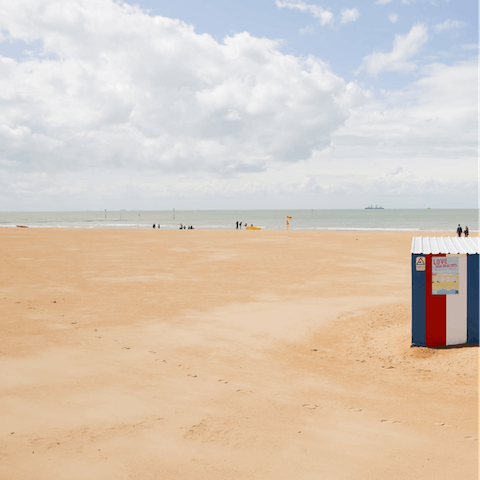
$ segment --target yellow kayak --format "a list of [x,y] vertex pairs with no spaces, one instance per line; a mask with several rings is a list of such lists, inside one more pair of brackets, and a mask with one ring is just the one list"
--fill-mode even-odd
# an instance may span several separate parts
[[261,230],[261,228],[259,227],[248,226],[246,227],[245,228],[245,229],[250,230]]

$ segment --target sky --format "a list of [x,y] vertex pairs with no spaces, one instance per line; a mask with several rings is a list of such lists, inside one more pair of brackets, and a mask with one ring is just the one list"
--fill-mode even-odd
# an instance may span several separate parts
[[389,208],[478,208],[478,4],[470,0],[328,0],[323,2],[300,0],[117,0],[2,0],[0,7],[0,211],[227,209],[286,209],[361,208],[373,203]]

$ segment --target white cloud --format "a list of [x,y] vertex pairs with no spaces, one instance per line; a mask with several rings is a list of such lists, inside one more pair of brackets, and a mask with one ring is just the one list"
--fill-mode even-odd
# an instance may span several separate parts
[[332,23],[334,18],[333,14],[329,11],[317,5],[313,4],[308,4],[300,0],[274,0],[278,8],[283,8],[296,9],[305,12],[310,13],[314,18],[318,19],[321,25],[326,25]]
[[[370,101],[352,110],[352,114],[343,126],[332,135],[333,148],[323,158],[317,156],[315,166],[308,165],[309,175],[317,179],[319,189],[331,192],[321,203],[338,209],[343,197],[354,198],[366,204],[381,198],[388,199],[388,205],[417,207],[424,205],[434,207],[476,207],[478,182],[477,139],[477,64],[475,60],[449,65],[436,63],[419,69],[419,79],[400,89],[378,92],[373,95]],[[300,180],[292,174],[289,178]],[[294,167],[288,166],[290,173]]]
[[[389,158],[401,159],[405,162],[411,162],[409,168],[413,170],[442,172],[446,178],[468,179],[473,175],[462,169],[460,159],[467,161],[476,169],[477,159],[477,73],[476,59],[469,62],[462,62],[451,66],[437,63],[423,67],[420,72],[421,78],[398,90],[385,91],[377,93],[370,102],[353,110],[349,119],[332,137],[338,155],[344,149],[354,152],[355,158],[360,158],[364,155]],[[417,160],[423,157],[422,165]]]
[[232,121],[239,121],[241,120],[241,116],[238,110],[232,109],[230,109],[224,116],[225,119]]
[[130,169],[168,173],[202,171],[224,176],[242,172],[262,171],[278,162],[295,162],[309,157],[313,151],[325,149],[330,143],[330,136],[348,117],[350,108],[361,99],[361,91],[352,96],[350,87],[330,70],[329,65],[314,57],[301,58],[280,53],[278,42],[241,33],[217,42],[210,35],[197,35],[192,27],[177,20],[149,16],[138,8],[107,0],[37,0],[2,1],[0,8],[0,29],[11,38],[40,46],[42,54],[20,61],[0,56],[0,169],[7,171],[66,171],[96,168]]
[[435,25],[434,28],[435,32],[439,33],[440,32],[447,30],[455,29],[460,28],[465,26],[465,23],[460,21],[448,19],[446,21],[440,24]]
[[315,30],[313,26],[307,26],[305,27],[300,29],[299,32],[302,35],[309,34],[313,34]]
[[400,206],[425,193],[431,198],[446,198],[455,190],[457,200],[467,191],[472,199],[476,191],[477,70],[475,62],[417,68],[412,60],[428,37],[425,26],[416,26],[406,35],[396,37],[391,52],[365,60],[363,67],[369,73],[416,70],[419,79],[400,90],[372,94],[334,75],[328,65],[315,57],[301,58],[281,53],[279,42],[238,34],[217,43],[210,35],[197,35],[192,27],[177,20],[148,16],[141,9],[108,0],[5,0],[0,3],[0,29],[4,40],[24,41],[33,54],[24,60],[0,57],[0,200],[6,209],[37,209],[134,208],[278,208],[279,202],[304,209],[306,197],[315,199],[310,204],[346,208],[370,202],[380,193],[397,198]]
[[352,22],[356,21],[359,17],[360,16],[360,12],[355,8],[352,9],[344,8],[341,11],[341,23],[343,24]]
[[395,23],[397,22],[399,17],[396,13],[393,12],[388,15],[389,20],[393,23]]
[[460,46],[464,50],[478,50],[479,48],[478,44],[465,44]]
[[379,5],[382,5],[390,3],[393,0],[377,0],[375,3]]
[[396,35],[394,41],[391,53],[375,52],[363,58],[363,63],[359,70],[364,70],[369,74],[375,76],[384,71],[407,73],[411,72],[417,68],[416,64],[411,60],[421,49],[424,44],[428,41],[427,27],[421,23],[413,26],[408,34],[404,35]]

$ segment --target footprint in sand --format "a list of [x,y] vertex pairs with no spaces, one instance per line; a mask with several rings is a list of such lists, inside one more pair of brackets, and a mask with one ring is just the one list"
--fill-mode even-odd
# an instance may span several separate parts
[[468,440],[477,441],[478,441],[478,438],[471,436],[465,436],[464,438]]
[[399,421],[389,420],[384,419],[379,422],[384,423],[398,424],[400,423]]
[[303,404],[302,406],[305,408],[311,409],[315,409],[319,407],[318,405],[314,404]]
[[454,426],[446,424],[442,422],[434,422],[433,425],[437,426],[441,426],[449,428],[451,428]]
[[226,384],[230,382],[227,381],[222,379],[219,379],[218,382],[222,382]]
[[360,408],[350,408],[351,411],[360,412],[363,410]]

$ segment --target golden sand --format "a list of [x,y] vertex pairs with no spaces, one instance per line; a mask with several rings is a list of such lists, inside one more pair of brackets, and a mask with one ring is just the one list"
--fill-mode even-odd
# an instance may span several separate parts
[[427,349],[410,347],[410,233],[215,231],[12,229],[0,229],[2,263],[0,278],[0,478],[11,480],[158,479],[219,480],[262,479],[478,479],[478,348]]

